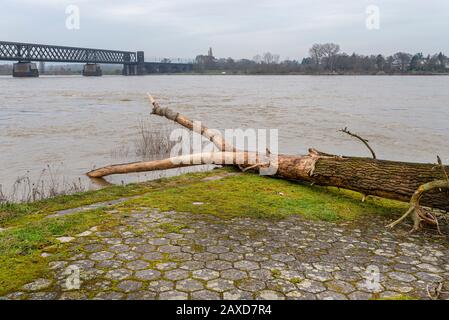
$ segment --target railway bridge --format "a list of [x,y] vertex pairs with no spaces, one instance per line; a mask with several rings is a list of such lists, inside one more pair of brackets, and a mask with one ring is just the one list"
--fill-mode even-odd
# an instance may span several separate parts
[[166,59],[154,62],[145,62],[145,56],[143,51],[136,52],[75,47],[12,42],[0,41],[0,60],[7,61],[15,61],[13,68],[13,77],[39,77],[39,72],[35,62],[84,63],[83,76],[101,76],[102,72],[100,64],[116,64],[123,65],[122,74],[126,76],[135,75],[143,75],[153,73],[165,73],[188,72],[193,70],[193,63],[178,62],[174,63]]

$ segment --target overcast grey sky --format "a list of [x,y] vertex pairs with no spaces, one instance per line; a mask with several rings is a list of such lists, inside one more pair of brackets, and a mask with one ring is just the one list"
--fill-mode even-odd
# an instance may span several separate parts
[[[170,57],[191,58],[200,53],[206,53],[209,46],[213,46],[215,57],[252,58],[255,54],[267,51],[280,54],[282,58],[298,59],[308,55],[308,49],[313,43],[332,42],[340,44],[343,51],[348,52],[392,54],[397,51],[432,53],[442,51],[449,54],[449,0],[344,0],[340,1],[328,0],[110,0],[0,0],[0,40],[131,50],[144,50],[147,57]],[[80,10],[80,30],[70,30],[66,28],[66,9],[68,5],[77,5]],[[380,30],[369,30],[366,26],[366,8],[370,5],[378,6],[380,13]]]

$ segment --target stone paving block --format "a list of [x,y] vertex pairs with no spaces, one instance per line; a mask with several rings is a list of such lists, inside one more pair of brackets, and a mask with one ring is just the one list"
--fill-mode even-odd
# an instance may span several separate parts
[[123,281],[117,284],[117,289],[126,293],[127,293],[139,290],[142,286],[142,283],[138,281],[128,280],[124,281]]
[[163,259],[163,257],[162,253],[156,252],[149,252],[151,253],[146,253],[142,255],[142,259],[150,261],[157,261]]
[[274,291],[280,292],[285,294],[294,290],[297,290],[296,284],[284,279],[276,279],[272,280],[266,281],[267,288]]
[[128,300],[156,300],[157,295],[155,294],[157,293],[146,291],[137,291],[135,292],[129,293],[126,298]]
[[150,264],[148,262],[141,260],[136,260],[134,261],[133,261],[126,263],[125,267],[128,269],[133,270],[140,270],[148,268]]
[[411,282],[416,280],[416,277],[411,274],[409,274],[402,272],[390,272],[389,274],[388,272],[388,277],[395,280],[405,282]]
[[256,279],[246,278],[248,279],[243,279],[239,281],[237,281],[237,287],[242,290],[252,292],[260,291],[266,288],[266,286],[265,282]]
[[90,255],[90,259],[95,261],[99,261],[111,259],[115,255],[111,252],[105,251],[101,251],[99,252],[95,252]]
[[27,299],[32,300],[53,300],[57,299],[58,294],[55,292],[46,292],[40,291],[42,292],[36,292],[30,293]]
[[192,293],[192,299],[195,300],[219,300],[221,297],[219,293],[213,291],[207,290],[200,290],[202,291],[197,291]]
[[214,291],[221,292],[227,291],[232,289],[235,288],[234,283],[233,281],[219,278],[220,279],[211,280],[207,282],[207,288]]
[[200,269],[192,272],[192,277],[198,279],[206,281],[215,279],[219,277],[220,275],[220,273],[219,272],[215,270],[205,269]]
[[140,256],[138,253],[134,252],[124,252],[117,254],[116,258],[123,261],[132,261],[137,259],[141,257]]
[[102,293],[98,293],[94,298],[94,300],[119,300],[123,299],[124,295],[123,293],[115,292],[100,292]]
[[185,270],[179,269],[176,269],[165,272],[165,278],[169,280],[181,280],[185,279],[189,277],[189,272]]
[[[277,221],[239,217],[225,220],[209,215],[169,212],[163,212],[150,208],[135,208],[129,215],[121,217],[121,224],[106,231],[101,225],[80,235],[65,244],[74,251],[65,261],[48,261],[50,272],[45,279],[36,279],[16,291],[5,295],[6,299],[87,299],[166,299],[299,299],[303,300],[326,299],[360,299],[385,298],[406,295],[428,300],[426,287],[441,282],[449,286],[449,247],[448,240],[426,234],[430,238],[412,237],[404,238],[400,232],[385,230],[386,221],[382,216],[369,218],[369,229],[363,223],[355,222],[357,229],[352,224],[305,220],[298,216],[290,217]],[[67,269],[76,265],[81,271],[81,291],[66,291]],[[164,233],[163,222],[185,227],[178,233]],[[374,274],[369,272],[373,267],[379,271],[378,279],[370,279]],[[442,299],[449,299],[442,293]]]
[[109,246],[108,251],[116,253],[128,252],[130,249],[131,248],[127,245],[122,244],[119,244],[115,245]]
[[184,292],[176,291],[166,291],[168,292],[164,292],[159,295],[159,299],[164,300],[187,300],[188,298],[188,294]]
[[285,296],[282,294],[276,291],[268,290],[264,290],[259,292],[256,294],[256,299],[267,300],[285,300]]
[[233,289],[223,293],[223,296],[224,300],[250,300],[254,299],[254,297],[252,293],[245,291],[244,291],[237,289]]
[[231,263],[227,261],[217,260],[213,260],[215,261],[210,261],[206,262],[206,267],[213,270],[220,271],[221,271],[232,268],[232,263]]
[[112,280],[122,280],[128,278],[132,275],[132,271],[125,269],[121,268],[123,269],[115,269],[111,270],[106,273],[105,278]]
[[343,294],[332,291],[326,291],[317,294],[317,298],[320,300],[348,300],[348,298],[344,295]]
[[186,279],[184,280],[178,281],[176,284],[176,289],[180,291],[191,292],[198,291],[202,289],[204,289],[204,284],[201,282],[197,280],[191,279]]
[[123,263],[123,261],[113,260],[101,260],[103,261],[99,261],[94,265],[98,268],[105,269],[117,269],[122,267]]
[[240,254],[233,252],[226,252],[228,253],[223,253],[219,255],[219,259],[222,260],[232,262],[236,262],[240,260],[243,260],[244,256],[241,254]]
[[256,262],[244,260],[233,263],[235,264],[234,265],[234,268],[239,269],[243,271],[248,271],[255,270],[260,268],[259,264]]
[[299,291],[300,290],[312,293],[319,293],[325,291],[326,289],[325,287],[321,282],[313,280],[306,279],[295,285],[298,287]]
[[355,289],[355,288],[351,283],[340,280],[333,280],[325,283],[325,285],[329,290],[339,292],[344,294],[348,294],[356,290]]
[[229,269],[227,270],[221,271],[221,278],[231,280],[240,280],[248,277],[248,275],[246,272],[236,269]]
[[368,300],[372,298],[373,296],[373,294],[371,293],[360,291],[356,291],[348,295],[349,299],[352,300]]
[[286,262],[295,261],[296,260],[294,256],[282,253],[276,253],[271,256],[272,259],[278,261],[282,262]]
[[141,270],[136,272],[135,275],[136,278],[140,280],[154,280],[160,278],[161,274],[159,271],[150,269],[144,269],[146,270]]
[[162,292],[169,291],[174,289],[174,283],[173,281],[161,280],[157,280],[149,282],[148,287],[149,290],[156,292]]
[[177,263],[173,262],[160,262],[162,263],[157,263],[155,267],[159,270],[164,271],[175,269],[178,265]]
[[198,270],[205,268],[205,263],[200,261],[188,261],[180,263],[179,268],[181,269],[193,271]]
[[37,291],[41,290],[46,289],[51,285],[52,281],[48,279],[41,278],[34,281],[23,286],[23,289],[29,291]]

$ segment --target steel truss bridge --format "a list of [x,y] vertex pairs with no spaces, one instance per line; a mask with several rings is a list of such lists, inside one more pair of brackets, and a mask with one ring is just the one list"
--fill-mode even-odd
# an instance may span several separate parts
[[80,63],[94,63],[117,64],[133,64],[137,63],[137,53],[133,52],[109,50],[86,48],[47,45],[9,42],[0,41],[0,60],[20,61],[55,62]]
[[160,62],[145,62],[144,51],[139,51],[135,52],[74,47],[37,44],[12,42],[0,41],[0,60],[11,61],[16,61],[20,63],[39,62],[83,63],[90,64],[122,64],[124,68],[123,74],[128,75],[152,73],[165,72],[183,72],[192,70],[194,64],[188,63],[173,63],[164,61]]

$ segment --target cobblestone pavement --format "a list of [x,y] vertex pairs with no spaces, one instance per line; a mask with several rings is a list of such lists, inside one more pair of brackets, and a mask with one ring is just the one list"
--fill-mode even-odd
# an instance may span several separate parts
[[[60,238],[71,248],[72,256],[65,261],[50,261],[52,275],[25,285],[20,292],[11,293],[5,298],[12,299],[366,299],[406,296],[427,299],[427,284],[432,287],[442,281],[447,291],[449,287],[449,248],[447,239],[430,235],[413,237],[400,230],[389,231],[385,229],[386,221],[380,217],[369,221],[353,223],[333,223],[305,220],[299,217],[292,217],[282,220],[251,219],[247,218],[223,219],[208,215],[195,215],[186,213],[166,212],[143,208],[139,211],[122,216],[120,225],[106,231],[101,231],[95,227],[75,237]],[[448,299],[444,294],[439,298]]]

